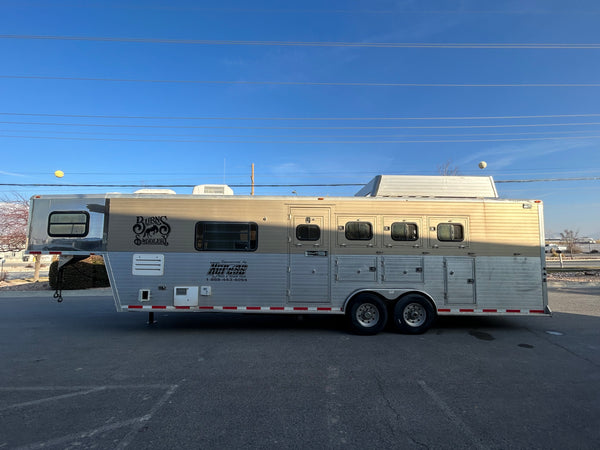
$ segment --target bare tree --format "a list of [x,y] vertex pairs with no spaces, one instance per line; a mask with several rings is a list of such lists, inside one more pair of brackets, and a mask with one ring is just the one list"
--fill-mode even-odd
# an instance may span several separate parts
[[438,165],[438,171],[440,175],[445,176],[455,176],[459,175],[459,171],[457,167],[453,165],[452,164],[452,160],[447,160],[445,163]]
[[0,252],[14,252],[23,250],[26,246],[27,236],[27,228],[29,209],[29,201],[21,195],[17,194],[11,199],[7,197],[0,199]]
[[569,251],[572,257],[573,253],[579,250],[575,243],[579,236],[579,231],[565,229],[564,231],[560,233],[561,239],[566,245],[568,253]]

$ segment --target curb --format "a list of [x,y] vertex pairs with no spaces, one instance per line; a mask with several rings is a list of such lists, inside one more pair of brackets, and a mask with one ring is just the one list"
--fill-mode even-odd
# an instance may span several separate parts
[[[0,290],[0,298],[41,298],[46,297],[53,300],[54,290],[29,291],[7,290]],[[92,289],[80,290],[63,290],[62,293],[63,298],[78,297],[85,297],[108,296],[112,297],[112,288],[90,288]]]

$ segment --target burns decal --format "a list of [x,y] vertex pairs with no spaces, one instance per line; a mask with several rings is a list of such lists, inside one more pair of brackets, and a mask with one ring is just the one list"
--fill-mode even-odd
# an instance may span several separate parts
[[149,217],[137,216],[136,221],[132,229],[135,235],[134,244],[138,246],[145,245],[157,245],[168,246],[168,237],[171,231],[171,228],[167,221],[168,220],[166,216],[157,216]]

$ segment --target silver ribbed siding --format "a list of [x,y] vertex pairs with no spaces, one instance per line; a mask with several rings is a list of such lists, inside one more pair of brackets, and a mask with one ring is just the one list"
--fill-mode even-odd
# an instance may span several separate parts
[[[327,306],[339,312],[353,293],[366,290],[378,292],[390,301],[409,291],[423,292],[435,302],[437,308],[508,309],[545,309],[547,303],[543,287],[541,259],[526,257],[358,256],[331,256],[328,274],[322,259],[300,255],[272,254],[214,252],[209,254],[165,253],[164,272],[162,276],[141,276],[132,274],[133,252],[113,252],[105,256],[118,311],[129,305],[173,306],[175,286],[209,286],[211,295],[199,296],[199,306],[249,306],[254,307],[309,306]],[[211,264],[247,264],[244,276],[214,277],[210,275]],[[140,289],[149,289],[151,293],[149,302],[138,301]],[[296,289],[302,291],[297,297],[290,287],[291,273],[295,273]],[[288,263],[302,270],[295,272],[288,271]]]

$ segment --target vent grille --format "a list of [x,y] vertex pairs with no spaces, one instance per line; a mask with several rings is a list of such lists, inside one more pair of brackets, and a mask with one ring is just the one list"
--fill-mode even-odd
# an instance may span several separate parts
[[133,275],[148,276],[162,276],[164,273],[164,255],[160,254],[134,254],[133,257],[132,271]]
[[229,186],[225,185],[208,185],[199,185],[194,187],[193,192],[194,195],[233,195],[233,190]]

